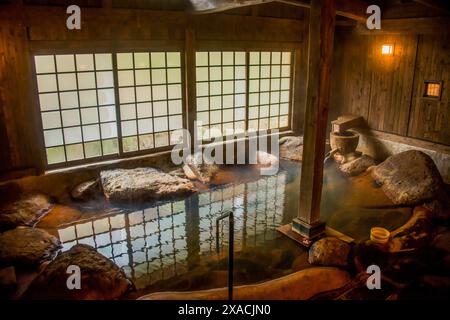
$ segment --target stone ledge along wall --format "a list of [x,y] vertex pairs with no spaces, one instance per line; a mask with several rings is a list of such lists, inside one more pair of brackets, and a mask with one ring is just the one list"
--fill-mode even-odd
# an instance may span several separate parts
[[[392,135],[384,134],[380,136],[373,136],[366,132],[357,130],[360,135],[358,150],[369,155],[378,161],[382,161],[392,155],[409,150],[416,150],[421,151],[429,155],[436,165],[445,183],[450,184],[450,147],[419,141],[415,141],[415,139],[409,139],[406,141],[401,137]],[[417,144],[418,145],[413,145],[412,143]]]

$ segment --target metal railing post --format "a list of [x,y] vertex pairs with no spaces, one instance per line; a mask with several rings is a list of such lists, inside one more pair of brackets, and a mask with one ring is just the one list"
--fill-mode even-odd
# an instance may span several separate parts
[[229,221],[229,244],[228,249],[229,247],[228,258],[228,297],[230,301],[233,299],[233,286],[234,264],[234,217],[232,211],[227,211],[220,216],[216,220],[216,251],[219,255],[220,251],[219,232],[219,227],[220,221],[228,217]]

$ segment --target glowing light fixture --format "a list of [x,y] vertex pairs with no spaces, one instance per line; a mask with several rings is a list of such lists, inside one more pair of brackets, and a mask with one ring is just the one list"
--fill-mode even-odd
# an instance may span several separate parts
[[382,47],[382,52],[381,50],[382,55],[393,55],[394,47],[394,45],[390,44],[383,44]]

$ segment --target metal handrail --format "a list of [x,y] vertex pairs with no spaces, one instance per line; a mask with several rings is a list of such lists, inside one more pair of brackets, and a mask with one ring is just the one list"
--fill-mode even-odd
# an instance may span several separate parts
[[219,225],[220,221],[228,217],[229,221],[229,241],[228,264],[228,297],[230,301],[233,299],[233,285],[234,263],[234,217],[232,211],[228,211],[219,216],[216,220],[216,251],[218,255],[220,253],[219,232]]

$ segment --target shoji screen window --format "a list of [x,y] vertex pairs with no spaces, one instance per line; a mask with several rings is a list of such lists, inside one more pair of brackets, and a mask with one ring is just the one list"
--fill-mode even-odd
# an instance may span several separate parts
[[35,68],[37,76],[37,85],[42,122],[43,132],[48,165],[68,162],[90,158],[96,158],[118,153],[117,132],[115,106],[114,79],[112,68],[112,54],[68,54],[66,55],[35,55]]
[[176,144],[182,139],[181,131],[183,127],[182,104],[181,63],[180,52],[137,52],[135,53],[117,53],[117,60],[118,88],[119,94],[121,131],[123,152],[131,152],[156,148],[165,147]]
[[216,136],[241,133],[245,132],[246,106],[246,52],[196,52],[196,91],[197,99],[196,104],[199,138],[199,140],[208,140]]
[[289,127],[290,99],[291,71],[291,52],[249,52],[249,95],[248,130],[256,131],[274,129],[281,129]]

